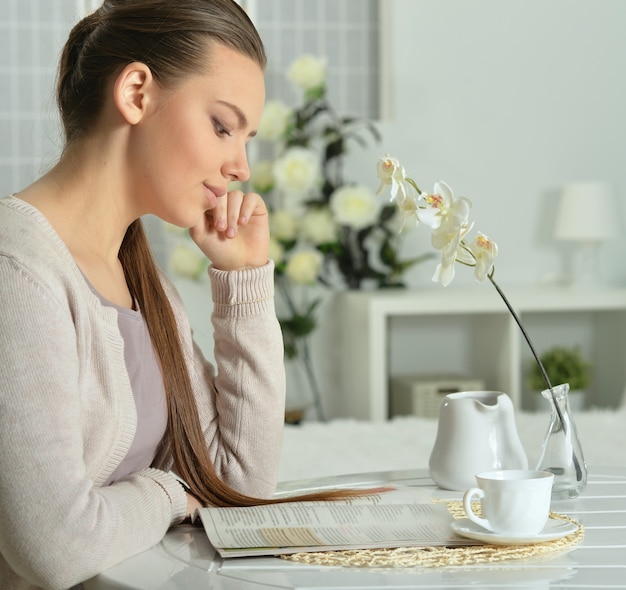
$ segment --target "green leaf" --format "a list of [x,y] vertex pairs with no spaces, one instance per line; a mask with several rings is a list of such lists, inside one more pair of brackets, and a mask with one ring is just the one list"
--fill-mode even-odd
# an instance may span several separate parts
[[344,142],[342,137],[340,137],[335,140],[328,143],[325,150],[325,159],[328,160],[341,156],[344,152]]
[[390,220],[395,216],[397,209],[396,205],[391,204],[384,206],[381,210],[379,217],[379,224],[383,224]]
[[397,262],[397,253],[395,249],[388,238],[383,241],[381,246],[379,254],[381,262],[390,267],[393,267]]
[[[539,357],[553,386],[563,383],[569,383],[571,390],[584,389],[589,385],[591,377],[591,364],[583,357],[579,346],[570,348],[559,346],[555,346],[545,352]],[[533,361],[529,375],[529,386],[534,390],[539,392],[547,388],[540,367]]]
[[310,89],[305,92],[305,100],[309,101],[316,100],[320,100],[324,98],[326,93],[326,88],[325,83],[315,88]]

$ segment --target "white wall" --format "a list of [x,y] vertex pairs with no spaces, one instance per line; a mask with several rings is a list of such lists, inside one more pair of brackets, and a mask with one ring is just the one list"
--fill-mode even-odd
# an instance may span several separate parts
[[[389,23],[391,60],[383,66],[391,69],[392,118],[382,123],[383,143],[366,154],[355,154],[349,166],[354,175],[373,174],[376,157],[387,151],[399,158],[424,189],[432,190],[432,183],[443,178],[458,194],[472,198],[475,227],[498,242],[497,276],[503,284],[534,284],[561,272],[562,246],[552,239],[557,190],[565,181],[600,180],[615,184],[621,207],[619,214],[623,222],[626,191],[626,2],[619,0],[382,0]],[[601,276],[611,284],[626,283],[626,238],[622,238],[602,246]],[[407,253],[428,247],[425,231],[411,235],[406,244]],[[433,269],[425,266],[411,275],[417,284],[428,283]],[[454,284],[472,283],[471,273],[458,272]]]

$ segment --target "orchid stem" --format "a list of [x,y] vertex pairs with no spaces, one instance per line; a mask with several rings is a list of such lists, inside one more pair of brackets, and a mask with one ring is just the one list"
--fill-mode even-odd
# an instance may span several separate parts
[[562,427],[564,432],[566,431],[566,423],[563,417],[561,409],[556,399],[556,395],[553,389],[551,382],[543,365],[533,345],[531,340],[520,319],[505,295],[496,282],[493,277],[493,269],[492,272],[488,274],[488,278],[495,288],[509,310],[521,331],[541,371],[543,377],[551,393],[552,399]]

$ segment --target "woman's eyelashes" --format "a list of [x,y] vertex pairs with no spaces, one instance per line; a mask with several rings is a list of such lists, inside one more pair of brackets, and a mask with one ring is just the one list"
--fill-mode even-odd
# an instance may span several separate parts
[[215,131],[217,135],[221,137],[228,136],[232,136],[232,132],[217,118],[213,118],[212,120]]

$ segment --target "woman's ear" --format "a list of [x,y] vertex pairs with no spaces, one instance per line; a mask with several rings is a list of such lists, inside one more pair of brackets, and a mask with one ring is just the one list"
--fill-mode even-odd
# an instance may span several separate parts
[[151,94],[156,90],[156,84],[151,71],[147,65],[140,62],[133,62],[125,67],[118,76],[113,87],[115,105],[121,115],[129,124],[134,125],[140,122],[145,114],[148,106],[152,97]]

